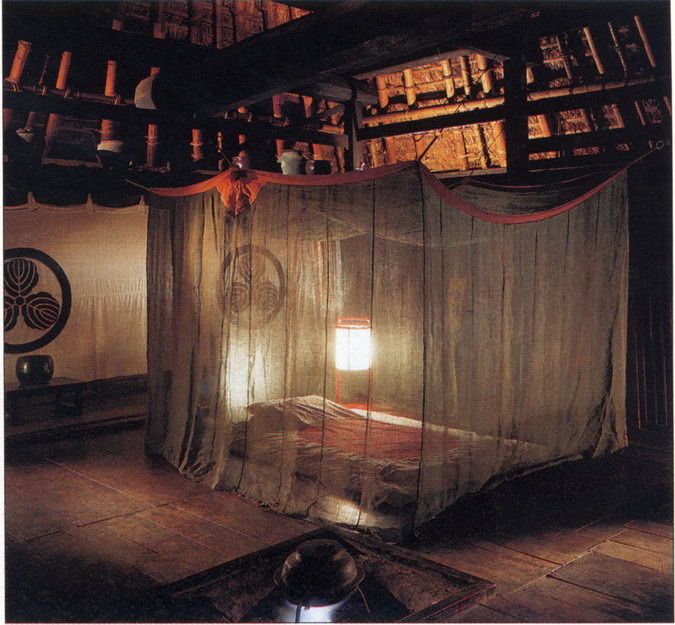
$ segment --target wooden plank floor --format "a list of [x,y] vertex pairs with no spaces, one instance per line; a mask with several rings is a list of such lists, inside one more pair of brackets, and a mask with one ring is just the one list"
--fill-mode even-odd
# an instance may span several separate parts
[[[137,620],[172,620],[147,603],[148,590],[315,529],[310,523],[278,515],[225,492],[211,492],[207,487],[183,478],[165,464],[144,454],[142,428],[90,435],[86,439],[26,445],[6,450],[6,619],[10,622]],[[515,480],[457,506],[419,530],[417,538],[409,545],[432,559],[496,583],[497,595],[455,618],[455,622],[593,622],[672,621],[673,581],[673,528],[671,503],[641,487],[617,456],[603,463],[574,463]]]

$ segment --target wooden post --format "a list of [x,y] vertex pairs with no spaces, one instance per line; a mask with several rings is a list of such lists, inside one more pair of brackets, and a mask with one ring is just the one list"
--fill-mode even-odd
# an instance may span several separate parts
[[504,127],[507,155],[507,170],[511,173],[522,174],[528,172],[528,151],[527,147],[528,135],[528,118],[525,108],[527,101],[527,96],[525,84],[525,63],[522,57],[514,57],[504,63],[504,101],[505,115]]
[[[116,96],[116,85],[117,63],[115,60],[108,60],[107,63],[106,79],[104,93],[107,96]],[[115,131],[115,126],[114,121],[103,119],[101,123],[101,141],[105,141],[114,139]]]
[[[4,80],[9,82],[18,89],[20,82],[31,47],[30,43],[23,40],[18,40],[17,49],[15,53],[9,75]],[[11,125],[12,119],[12,109],[3,109],[3,129],[5,130]]]
[[[55,87],[62,90],[66,90],[67,81],[72,55],[70,51],[64,51],[61,56]],[[43,157],[47,155],[53,141],[58,131],[60,116],[56,114],[50,114],[47,121],[45,136],[45,145]]]
[[360,103],[356,102],[355,94],[347,104],[344,117],[345,131],[348,137],[348,145],[347,154],[345,160],[345,167],[348,171],[359,170],[363,161],[362,150],[362,145],[357,138],[357,130],[362,124],[362,112]]
[[[150,169],[154,168],[156,164],[157,146],[159,142],[158,135],[158,128],[157,124],[148,124],[147,129],[146,141],[147,145],[146,150],[146,166]],[[159,71],[159,67],[151,67],[150,75],[156,75]]]

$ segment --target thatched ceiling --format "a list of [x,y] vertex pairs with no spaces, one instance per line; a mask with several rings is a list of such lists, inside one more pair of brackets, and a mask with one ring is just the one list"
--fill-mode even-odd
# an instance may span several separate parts
[[[275,156],[285,144],[331,162],[334,172],[355,166],[354,156],[344,148],[358,146],[366,167],[419,158],[434,171],[499,170],[507,165],[507,134],[503,120],[506,57],[522,50],[526,64],[528,158],[549,166],[587,160],[614,160],[645,151],[670,135],[669,66],[667,3],[638,2],[596,5],[590,13],[573,1],[566,12],[547,4],[503,3],[493,10],[505,13],[502,22],[476,10],[474,35],[411,59],[403,42],[406,53],[386,67],[371,69],[339,50],[335,37],[354,37],[354,46],[372,50],[374,59],[391,60],[395,28],[384,29],[362,44],[355,33],[331,32],[324,21],[325,42],[319,33],[307,48],[308,31],[298,28],[297,49],[289,50],[279,26],[312,14],[294,3],[253,0],[123,0],[119,2],[36,5],[28,13],[20,3],[4,3],[4,43],[5,77],[9,76],[19,36],[30,41],[31,48],[19,81],[5,81],[6,98],[17,110],[5,114],[6,161],[98,165],[96,147],[102,137],[122,139],[135,169],[212,169],[246,148],[257,168],[275,168]],[[209,59],[207,84],[218,84],[216,53],[232,47],[237,57],[222,57],[225,67],[251,68],[253,86],[263,60],[256,57],[258,49],[303,54],[308,68],[324,68],[333,57],[343,64],[343,73],[312,75],[298,81],[303,66],[295,63],[291,89],[271,97],[249,97],[250,104],[191,125],[159,117],[156,125],[130,110],[136,84],[150,71],[150,63],[143,64],[143,41],[148,41],[147,58],[173,60],[151,46],[156,38],[188,42],[215,56],[198,57],[186,73],[207,73],[201,59]],[[53,90],[74,23],[89,24],[92,48],[103,30],[117,31],[130,52],[120,51],[112,91],[103,98],[109,65],[84,52],[75,39],[63,90]],[[423,23],[427,3],[418,3],[418,14],[395,7],[400,32],[416,32],[416,14]],[[276,71],[288,78],[288,64],[270,54],[262,84]],[[28,125],[34,132],[29,150],[14,133]],[[114,102],[118,104],[113,125],[102,126],[101,118]],[[303,4],[328,15],[338,4]],[[356,9],[374,18],[373,7],[362,2]],[[354,119],[353,142],[332,138],[347,134]],[[49,112],[67,112],[49,126]],[[48,33],[64,32],[58,46]],[[356,91],[358,102],[348,102]]]

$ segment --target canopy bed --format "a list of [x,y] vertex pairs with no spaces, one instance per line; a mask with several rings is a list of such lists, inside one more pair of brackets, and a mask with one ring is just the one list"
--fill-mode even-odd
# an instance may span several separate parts
[[179,189],[155,189],[149,199],[148,248],[148,361],[150,398],[146,440],[147,450],[162,455],[186,476],[207,481],[214,487],[234,490],[281,512],[379,534],[409,530],[441,512],[461,496],[489,487],[506,478],[566,460],[609,453],[625,445],[625,375],[627,264],[627,198],[623,171],[604,179],[592,176],[542,188],[496,187],[468,180],[448,189],[416,162],[338,176],[285,176],[263,172],[230,170],[203,183]]

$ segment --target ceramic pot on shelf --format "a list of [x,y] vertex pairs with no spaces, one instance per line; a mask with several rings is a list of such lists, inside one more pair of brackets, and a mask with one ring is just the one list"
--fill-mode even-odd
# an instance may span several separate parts
[[54,370],[53,358],[49,355],[29,355],[19,357],[16,362],[16,376],[21,385],[45,384],[52,378]]
[[277,159],[281,166],[282,173],[286,175],[300,175],[304,174],[304,160],[302,155],[295,150],[284,150],[279,158]]

